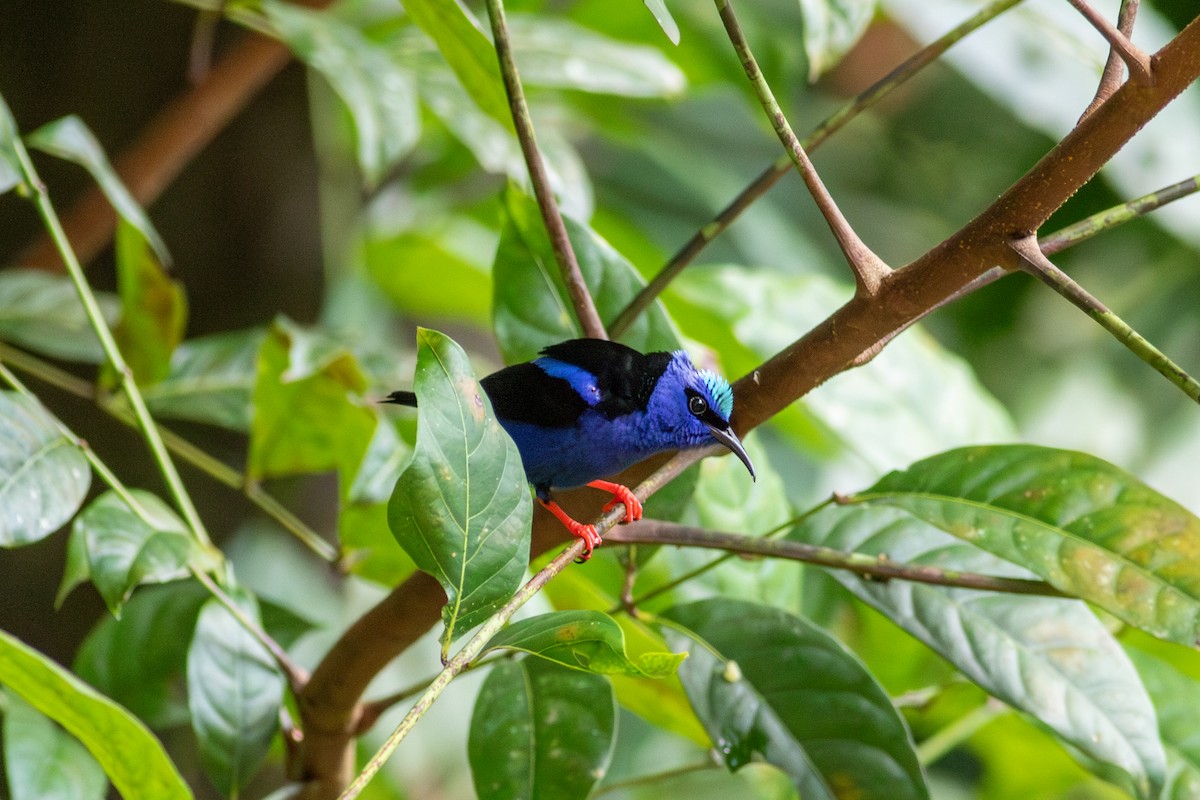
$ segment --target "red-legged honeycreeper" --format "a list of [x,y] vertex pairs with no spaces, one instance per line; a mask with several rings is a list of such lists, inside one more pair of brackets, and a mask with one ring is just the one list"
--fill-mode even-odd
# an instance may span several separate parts
[[[738,456],[754,479],[754,466],[729,423],[734,397],[728,381],[711,371],[697,369],[684,351],[641,353],[617,342],[595,339],[575,339],[547,347],[536,360],[507,367],[480,380],[500,424],[518,446],[528,481],[533,485],[539,502],[586,544],[584,559],[602,542],[594,526],[573,520],[551,497],[552,490],[586,485],[612,493],[614,499],[603,507],[606,512],[620,503],[625,506],[627,522],[642,518],[642,505],[630,488],[603,480],[654,454],[670,450],[694,448],[719,442]],[[385,402],[414,406],[418,403],[412,391],[394,391]]]

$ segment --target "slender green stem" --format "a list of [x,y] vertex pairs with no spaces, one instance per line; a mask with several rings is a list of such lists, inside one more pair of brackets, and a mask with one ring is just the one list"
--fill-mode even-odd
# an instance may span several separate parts
[[13,143],[25,183],[32,191],[32,199],[72,279],[90,322],[112,367],[119,377],[121,385],[129,401],[138,424],[174,500],[193,535],[203,547],[212,549],[211,540],[167,450],[138,388],[132,372],[125,360],[105,319],[64,231],[47,192],[21,140],[15,137]]
[[697,772],[718,768],[720,765],[710,757],[704,761],[667,770],[657,773],[638,777],[612,783],[601,787],[594,792],[592,797],[597,797],[612,792],[654,785]]
[[1178,199],[1194,194],[1200,187],[1200,175],[1196,175],[1142,196],[1092,215],[1039,239],[1040,248],[1044,255],[1052,255],[1089,239],[1100,233],[1144,215]]
[[1006,707],[997,701],[989,699],[988,701],[959,718],[923,741],[915,748],[919,762],[926,767],[937,761],[993,720],[1007,711]]

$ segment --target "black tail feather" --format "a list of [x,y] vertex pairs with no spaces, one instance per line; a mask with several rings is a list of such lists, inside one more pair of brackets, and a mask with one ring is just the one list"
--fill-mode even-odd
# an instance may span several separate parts
[[417,398],[414,392],[401,390],[392,392],[387,398],[380,402],[390,403],[414,407],[418,407]]

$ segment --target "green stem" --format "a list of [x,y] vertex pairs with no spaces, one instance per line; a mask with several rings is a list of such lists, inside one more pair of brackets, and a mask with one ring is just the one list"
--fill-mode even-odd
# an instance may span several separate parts
[[33,201],[75,286],[86,313],[110,364],[119,377],[121,385],[129,401],[138,424],[174,500],[193,535],[201,546],[211,550],[212,544],[204,525],[180,477],[136,384],[132,371],[124,359],[67,238],[47,192],[21,140],[14,137],[13,143],[25,184],[32,192]]
[[615,782],[599,788],[593,793],[592,797],[597,797],[612,792],[650,786],[697,772],[718,768],[720,765],[710,758],[704,761],[667,770],[657,773]]
[[1200,189],[1200,175],[1196,175],[1124,203],[1092,215],[1039,239],[1041,250],[1044,255],[1052,255],[1089,239],[1102,232],[1144,215],[1178,199],[1191,195]]
[[954,721],[917,745],[916,751],[919,762],[926,767],[934,763],[968,739],[986,725],[1006,711],[1006,707],[997,701],[990,699],[982,705]]

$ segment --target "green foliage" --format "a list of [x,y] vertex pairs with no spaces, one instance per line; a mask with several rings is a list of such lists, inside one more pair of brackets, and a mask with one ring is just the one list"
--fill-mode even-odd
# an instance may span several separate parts
[[[7,341],[39,353],[70,361],[100,363],[103,359],[103,352],[70,280],[64,276],[29,269],[9,269],[0,271],[0,334]],[[106,320],[114,325],[119,315],[119,301],[109,293],[98,293],[97,299]]]
[[83,745],[21,699],[16,693],[7,692],[0,703],[3,713],[2,729],[8,784],[13,800],[102,800],[107,790],[108,781],[103,770]]

